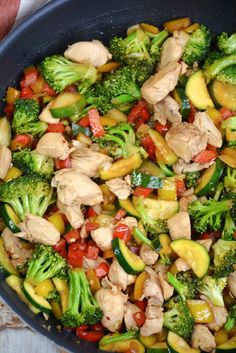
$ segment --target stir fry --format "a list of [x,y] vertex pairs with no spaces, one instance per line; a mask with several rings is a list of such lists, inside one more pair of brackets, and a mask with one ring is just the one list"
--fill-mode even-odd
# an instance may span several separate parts
[[123,37],[112,37],[107,48],[100,40],[82,41],[70,45],[64,54],[57,54],[44,58],[38,65],[26,67],[18,86],[8,88],[6,92],[4,114],[0,119],[0,265],[6,282],[35,315],[54,316],[62,329],[73,331],[79,339],[98,343],[99,349],[110,352],[137,353],[163,353],[236,352],[236,33],[215,35],[205,25],[191,22],[189,17],[168,21],[160,28],[144,22],[131,27]]

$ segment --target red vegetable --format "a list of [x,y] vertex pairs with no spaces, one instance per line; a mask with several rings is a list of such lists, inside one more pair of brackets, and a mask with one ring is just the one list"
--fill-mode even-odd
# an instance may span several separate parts
[[146,306],[147,308],[147,300],[143,299],[145,300],[136,300],[135,299],[134,304],[139,307],[141,311],[145,312]]
[[179,179],[175,181],[176,188],[177,196],[179,196],[185,192],[186,190],[186,189],[184,181],[185,180]]
[[114,233],[113,234],[113,238],[119,238],[123,240],[126,244],[130,239],[131,241],[131,233],[129,228],[128,225],[120,223],[116,226]]
[[126,214],[127,213],[126,210],[125,210],[122,208],[118,210],[115,216],[115,220],[118,221],[122,219]]
[[22,81],[20,83],[21,88],[24,88],[29,86],[35,84],[39,77],[39,72],[34,66],[30,66],[24,70],[24,77]]
[[190,112],[188,118],[188,123],[193,123],[194,121],[195,115],[197,111],[191,102],[190,100]]
[[158,122],[156,122],[155,126],[155,130],[161,134],[162,135],[163,135],[170,129],[171,125],[171,124],[167,122],[165,125],[164,123],[164,125]]
[[29,87],[23,87],[20,93],[20,98],[25,99],[29,99],[34,97],[34,93],[32,89]]
[[4,110],[4,111],[8,117],[9,118],[11,117],[14,111],[14,105],[12,104],[6,104],[3,110]]
[[47,132],[53,132],[60,133],[64,133],[65,129],[65,127],[63,123],[56,123],[54,124],[48,124]]
[[97,214],[93,207],[91,206],[87,209],[86,214],[86,218],[88,218],[96,216]]
[[80,232],[78,230],[74,229],[70,231],[65,234],[64,237],[68,244],[74,243],[75,242],[79,240],[80,240]]
[[141,312],[135,312],[137,313],[133,314],[133,317],[138,327],[142,326],[144,323],[146,319],[146,317],[143,311],[139,311]]
[[229,109],[225,107],[223,107],[219,110],[222,116],[223,121],[224,120],[234,115],[234,113]]
[[85,127],[90,127],[89,117],[87,116],[84,117],[78,121],[80,122],[76,123],[81,126],[87,128]]
[[62,250],[66,249],[66,240],[63,238],[61,238],[53,247],[54,250],[60,253]]
[[33,137],[31,135],[27,134],[18,134],[20,135],[16,135],[14,139],[11,142],[10,146],[12,150],[21,149],[29,147],[31,147],[33,143]]
[[56,93],[53,88],[52,88],[45,82],[44,81],[43,88],[43,92],[46,93],[48,93],[46,94],[53,97],[56,96]]
[[109,265],[107,263],[103,262],[101,262],[95,270],[96,276],[99,278],[105,277],[108,273],[109,271]]
[[146,102],[143,100],[141,100],[135,104],[132,108],[127,118],[128,122],[134,124],[136,129],[141,125],[150,120],[151,114],[150,116]]
[[138,187],[136,187],[133,194],[135,196],[142,196],[147,197],[153,190],[152,188]]
[[88,116],[90,125],[92,132],[95,137],[101,137],[105,135],[104,129],[100,121],[100,117],[98,112],[97,109],[90,109],[88,113]]
[[214,241],[219,238],[220,238],[221,235],[220,232],[209,231],[211,232],[206,232],[201,234],[199,238],[202,240],[207,239],[212,239]]
[[96,244],[92,241],[89,241],[88,246],[87,244],[87,248],[86,257],[89,259],[96,260],[99,254],[99,249]]
[[67,168],[71,168],[71,161],[70,157],[67,157],[67,158],[63,160],[55,159],[55,168],[58,170]]
[[141,139],[141,144],[144,149],[145,149],[149,156],[149,158],[155,161],[156,161],[156,157],[155,152],[156,149],[154,143],[149,135],[147,135]]
[[99,228],[100,226],[99,224],[95,222],[89,222],[91,221],[85,223],[86,232],[90,232]]
[[[76,336],[77,336],[81,339],[83,339],[89,342],[96,342],[100,340],[103,336],[104,335],[102,330],[89,330],[89,326],[87,325],[83,325],[77,328],[76,329]],[[91,327],[94,326],[93,324]]]
[[68,264],[72,266],[73,267],[82,267],[83,261],[83,257],[85,256],[85,252],[79,249],[75,249],[75,251],[73,248],[69,247],[68,254]]
[[200,163],[207,163],[217,158],[217,152],[215,151],[207,150],[203,150],[205,151],[201,151],[200,153],[195,156],[194,156],[192,160],[195,162]]

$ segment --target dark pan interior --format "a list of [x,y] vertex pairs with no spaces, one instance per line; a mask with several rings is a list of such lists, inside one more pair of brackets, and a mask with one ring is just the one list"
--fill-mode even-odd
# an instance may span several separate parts
[[[38,62],[47,55],[63,52],[67,45],[79,40],[99,39],[108,44],[110,37],[116,34],[124,34],[128,26],[139,22],[146,22],[160,25],[165,21],[172,18],[189,16],[195,21],[206,24],[216,33],[223,31],[232,32],[236,30],[236,9],[235,0],[158,0],[121,0],[117,1],[111,0],[101,0],[97,1],[91,0],[54,0],[33,15],[5,39],[0,45],[0,96],[2,101],[7,86],[16,84],[22,71],[27,65]],[[3,298],[16,313],[34,329],[52,340],[57,344],[72,352],[89,353],[98,352],[96,345],[85,342],[78,343],[75,335],[67,331],[58,332],[56,328],[57,323],[51,318],[47,323],[41,315],[34,316],[0,277],[0,292]],[[0,353],[4,353],[4,348],[0,346]]]

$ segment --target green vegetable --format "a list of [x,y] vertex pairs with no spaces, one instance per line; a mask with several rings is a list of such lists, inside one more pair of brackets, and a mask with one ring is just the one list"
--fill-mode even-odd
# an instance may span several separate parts
[[50,291],[46,299],[50,302],[51,301],[57,302],[58,303],[60,302],[60,298],[59,293],[55,288],[54,290]]
[[76,116],[81,114],[79,113],[84,109],[87,104],[86,100],[84,96],[77,93],[66,92],[62,92],[54,99],[53,103],[50,108],[50,112],[53,117],[56,118],[65,118],[69,117],[73,122],[73,116],[76,115]]
[[148,239],[142,232],[138,227],[135,227],[134,229],[134,233],[135,237],[141,241],[143,243],[154,249],[156,251],[160,250],[161,246],[161,244],[158,236],[152,240]]
[[201,352],[200,349],[195,349],[190,347],[186,341],[181,337],[174,333],[170,331],[168,333],[167,339],[167,343],[170,353],[199,353]]
[[0,272],[3,272],[3,274],[8,276],[12,274],[13,275],[19,276],[19,274],[18,272],[13,265],[5,248],[3,239],[0,236]]
[[[235,189],[236,189],[236,169],[232,168],[228,166],[227,166],[226,170],[226,174],[224,178],[224,184],[226,188]],[[228,118],[226,121],[229,120]],[[236,123],[236,118],[235,121]]]
[[224,83],[227,83],[231,85],[236,85],[236,65],[232,65],[227,67],[221,71],[219,73],[216,77],[216,79]]
[[220,160],[216,158],[216,162],[206,170],[202,173],[200,180],[195,190],[195,194],[198,196],[204,196],[210,194],[217,186],[222,175],[224,170],[224,166]]
[[124,333],[115,333],[104,336],[99,342],[100,345],[104,346],[109,345],[109,344],[118,342],[123,341],[134,338],[138,338],[138,332],[136,331],[128,331]]
[[195,171],[193,172],[186,172],[185,175],[185,184],[187,189],[190,189],[191,187],[195,187],[200,176],[200,172],[199,171]]
[[99,349],[103,351],[112,352],[126,352],[130,350],[135,350],[135,353],[145,353],[145,348],[141,342],[137,339],[138,335],[138,332],[134,331],[127,331],[129,332],[121,333],[117,333],[109,334],[103,337],[99,342]]
[[232,217],[230,213],[231,212],[227,212],[225,216],[225,223],[223,229],[221,238],[224,240],[234,240],[234,234],[236,230],[236,226],[235,222]]
[[231,84],[222,82],[218,80],[214,80],[210,86],[209,85],[209,90],[212,98],[216,105],[218,106],[225,107],[234,111],[236,110],[236,93],[235,86]]
[[43,216],[46,210],[53,200],[53,190],[48,182],[36,175],[25,175],[11,180],[5,183],[0,184],[0,201],[6,203],[10,204],[22,221],[27,213],[39,216]]
[[217,279],[210,276],[205,276],[201,281],[198,286],[198,291],[209,299],[212,303],[214,305],[224,307],[223,290],[227,283],[227,279],[225,278],[221,278]]
[[50,279],[54,277],[67,278],[67,264],[65,259],[50,246],[48,246],[41,244],[37,244],[34,251],[32,256],[28,263],[28,268],[26,274],[26,279],[30,284],[36,285],[42,282],[47,279]]
[[80,133],[82,133],[87,136],[91,136],[91,129],[88,127],[84,127],[74,123],[71,124],[71,125],[73,137],[78,137],[76,136]]
[[234,336],[227,341],[228,342],[223,343],[216,347],[216,353],[235,353],[236,347],[236,335]]
[[160,58],[161,48],[164,42],[168,37],[169,35],[167,31],[165,30],[163,30],[160,32],[152,38],[150,46],[150,48],[149,52],[151,57],[156,63],[157,60],[158,62]]
[[226,277],[230,275],[230,273],[234,271],[234,266],[236,262],[236,241],[228,241],[221,239],[220,239],[213,245],[214,257],[213,261],[214,265],[214,276],[215,278],[219,278]]
[[209,50],[211,41],[211,37],[209,29],[203,25],[202,24],[199,28],[192,32],[192,33],[185,46],[184,51],[182,58],[185,63],[189,65],[193,65],[194,63],[198,63],[202,62],[205,58]]
[[230,308],[227,319],[227,321],[224,327],[227,332],[231,331],[234,327],[236,324],[236,304],[234,305]]
[[142,186],[142,187],[155,189],[162,188],[163,184],[162,178],[161,178],[157,176],[153,176],[143,173],[144,172],[133,171],[131,175],[131,181],[132,185],[137,186]]
[[27,149],[23,149],[22,151],[13,153],[13,164],[18,168],[25,174],[36,174],[46,179],[51,179],[54,172],[54,163],[52,158],[44,156],[39,154],[35,151],[32,151]]
[[172,171],[170,167],[169,167],[165,164],[159,161],[157,163],[161,170],[164,175],[170,177],[175,176],[175,173]]
[[230,54],[232,55],[225,56],[218,59],[215,59],[212,64],[207,66],[205,69],[204,74],[205,76],[209,81],[213,79],[224,69],[228,67],[236,64],[236,54]]
[[49,315],[52,313],[52,309],[50,304],[49,303],[44,297],[40,296],[35,293],[34,288],[32,284],[27,282],[28,281],[24,281],[22,286],[22,290],[25,296],[32,306],[33,306],[41,312],[43,312]]
[[185,301],[188,299],[193,299],[196,297],[197,291],[197,286],[198,280],[196,277],[192,276],[187,272],[188,273],[178,273],[176,277],[171,273],[167,271],[167,279],[169,283],[173,286],[175,290],[180,296],[183,301]]
[[236,33],[229,35],[226,33],[224,32],[217,36],[217,43],[218,47],[223,53],[227,55],[232,54],[236,54]]
[[18,223],[20,223],[20,220],[15,213],[10,205],[6,204],[1,204],[0,207],[0,215],[3,219],[6,225],[13,233],[17,233],[21,231],[20,230],[17,226]]
[[83,324],[94,324],[100,321],[103,315],[103,314],[97,303],[90,290],[89,284],[86,277],[83,269],[79,268],[75,268],[70,270],[69,271],[69,290],[68,309],[63,315],[61,319],[62,324],[67,327],[75,327],[79,326]]

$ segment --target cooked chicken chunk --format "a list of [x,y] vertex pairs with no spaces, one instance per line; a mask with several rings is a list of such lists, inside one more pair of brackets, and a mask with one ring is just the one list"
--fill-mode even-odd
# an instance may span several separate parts
[[212,161],[205,163],[196,163],[198,162],[188,163],[185,162],[181,159],[180,159],[173,165],[173,169],[176,174],[179,174],[188,172],[201,171],[201,170],[209,168],[213,163],[214,165],[214,161]]
[[[144,285],[144,289],[143,287],[144,293],[144,297],[148,299],[152,298],[154,301],[155,305],[162,305],[164,301],[163,293],[162,290],[161,286],[157,273],[150,267],[146,267],[145,270],[148,274],[148,278],[145,280]],[[142,299],[144,298],[139,298]]]
[[190,268],[190,267],[183,259],[179,258],[175,261],[175,265],[178,271],[182,271],[184,272],[189,270]]
[[64,204],[60,202],[59,198],[57,201],[57,206],[60,211],[60,212],[64,214],[68,220],[70,224],[74,229],[78,229],[79,228],[83,225],[84,221],[84,217],[82,211],[81,212],[81,207],[79,204],[67,205]]
[[212,120],[207,113],[208,112],[196,112],[194,120],[193,125],[197,127],[198,129],[206,134],[208,143],[218,148],[222,146],[222,136],[219,130],[217,129]]
[[214,318],[214,321],[208,324],[207,325],[209,329],[213,331],[217,331],[224,326],[227,320],[228,313],[225,307],[221,307],[212,305],[212,303],[208,301],[212,310]]
[[144,83],[141,89],[142,96],[148,103],[152,104],[156,104],[162,100],[174,89],[177,84],[181,68],[181,63],[173,62],[168,64],[164,67],[158,72],[152,76],[146,81]]
[[113,192],[119,199],[124,200],[128,198],[132,192],[132,187],[122,179],[120,178],[115,178],[105,182],[106,186],[107,185],[111,192]]
[[4,179],[6,176],[11,164],[12,159],[12,155],[10,150],[5,146],[0,144],[0,179]]
[[153,250],[148,246],[146,244],[142,244],[141,248],[140,249],[139,255],[146,265],[153,265],[157,260],[159,255],[158,254],[158,253]]
[[146,319],[144,324],[141,328],[139,333],[143,336],[150,336],[157,333],[161,332],[163,325],[164,318],[163,315],[163,308],[160,306],[156,305],[152,305],[152,304],[149,299],[148,304],[145,313]]
[[116,259],[115,257],[109,269],[108,277],[110,281],[111,282],[119,289],[125,291],[127,288],[127,286],[135,282],[136,277],[127,273],[120,265]]
[[87,147],[86,145],[81,143],[79,144],[72,144],[75,146],[75,150],[70,154],[72,167],[73,168],[77,170],[81,173],[88,176],[89,177],[97,177],[99,176],[98,172],[100,168],[109,167],[112,163],[112,158],[102,153],[97,152],[92,149]]
[[47,245],[55,245],[60,239],[60,234],[56,227],[51,223],[45,219],[41,217],[32,215],[33,214],[27,214],[23,222],[21,222],[18,226],[21,231],[20,233],[16,233],[15,236],[22,238],[34,243],[41,243]]
[[107,262],[104,258],[98,256],[96,260],[90,259],[85,256],[83,256],[83,262],[82,266],[85,270],[92,269],[96,269],[99,265],[100,264],[104,262],[104,263],[108,263]]
[[123,294],[123,293],[114,287],[114,288],[110,289],[106,288],[102,288],[96,292],[95,297],[100,307],[104,314],[101,322],[105,328],[112,332],[114,332],[118,330],[122,322],[124,316],[125,306],[124,304],[127,302],[128,296]]
[[139,313],[140,311],[140,309],[134,304],[128,301],[129,302],[125,303],[125,308],[124,319],[126,330],[138,330],[138,327],[136,322],[134,318],[134,314]]
[[168,300],[173,294],[174,290],[173,286],[170,285],[167,280],[167,273],[169,269],[169,266],[164,265],[157,262],[154,267],[162,289],[164,300]]
[[45,106],[39,116],[39,120],[40,120],[49,124],[55,124],[61,121],[60,120],[59,118],[53,118],[52,114],[51,114],[50,110],[54,102],[54,100],[53,100],[49,102],[46,107]]
[[156,104],[153,105],[154,114],[153,116],[153,120],[157,120],[158,121],[162,124],[166,124],[167,120],[171,122],[172,123],[178,123],[182,121],[182,119],[181,115],[179,111],[180,108],[178,104],[175,99],[174,99],[169,95],[161,101]]
[[91,232],[91,236],[94,241],[99,248],[104,251],[112,248],[112,244],[113,234],[111,228],[107,227],[101,227],[97,229],[92,231]]
[[205,133],[201,131],[196,127],[192,124],[186,122],[173,125],[166,134],[165,138],[168,145],[174,152],[186,162],[190,162],[190,160],[200,152],[206,149],[207,143],[207,137]]
[[162,47],[161,55],[160,60],[160,66],[162,67],[171,62],[175,62],[179,61],[183,54],[184,50],[184,48],[189,38],[188,34],[182,31],[173,31],[173,36],[168,38],[164,43]]
[[229,290],[232,295],[236,298],[236,271],[233,272],[229,275],[227,283],[228,287]]
[[57,192],[59,201],[65,205],[69,205],[82,204],[92,206],[99,203],[103,201],[103,196],[100,187],[87,176],[82,174],[75,169],[62,169],[56,173],[52,180],[52,186],[57,188]]
[[112,56],[109,52],[107,48],[98,40],[95,40],[91,41],[85,41],[77,42],[69,46],[67,50],[64,52],[64,56],[69,59],[73,61],[78,63],[91,64],[96,67],[100,66],[104,64],[110,59],[112,58]]
[[186,196],[182,197],[179,199],[179,203],[180,211],[187,211],[188,209],[189,204],[192,202],[197,200],[197,196],[195,195],[189,195],[191,196]]
[[191,239],[191,224],[190,220],[189,213],[184,211],[181,211],[174,216],[168,219],[167,223],[170,235],[172,240],[175,240],[180,238],[184,238]]
[[200,240],[197,240],[197,242],[205,247],[208,252],[209,252],[212,245],[212,241],[213,243],[212,239],[204,239]]
[[25,264],[28,259],[31,258],[32,253],[33,249],[25,247],[25,242],[22,241],[18,238],[14,236],[16,235],[12,233],[9,228],[5,228],[2,233],[1,236],[3,238],[4,244],[6,250],[9,254],[12,262],[15,268],[16,268]]
[[48,157],[57,158],[63,160],[67,158],[71,151],[69,147],[69,143],[66,140],[61,133],[48,132],[43,135],[38,142],[37,146],[36,147],[36,152],[40,154]]
[[200,348],[202,351],[207,352],[211,352],[215,349],[216,345],[215,339],[211,332],[210,331],[206,326],[201,324],[198,324],[194,326],[194,330],[193,331],[191,341],[192,339],[192,347],[198,349]]
[[138,224],[137,219],[131,216],[127,216],[127,217],[121,219],[119,223],[124,224],[128,226],[131,232],[132,232],[133,228],[138,226]]

